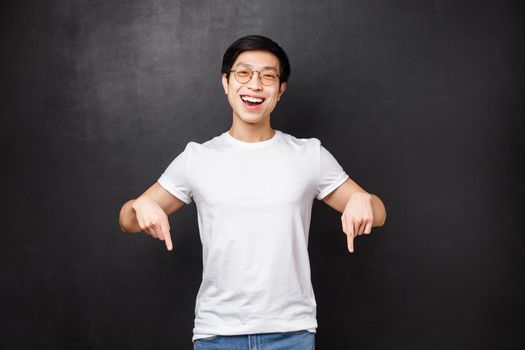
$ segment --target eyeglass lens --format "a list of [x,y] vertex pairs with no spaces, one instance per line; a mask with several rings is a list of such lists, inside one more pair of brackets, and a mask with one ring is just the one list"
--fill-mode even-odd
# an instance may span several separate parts
[[[277,73],[273,70],[269,69],[265,69],[259,73],[259,79],[262,84],[267,85],[272,85],[277,81],[278,77]],[[235,78],[241,83],[246,83],[250,81],[254,72],[250,68],[246,67],[240,67],[234,70]]]

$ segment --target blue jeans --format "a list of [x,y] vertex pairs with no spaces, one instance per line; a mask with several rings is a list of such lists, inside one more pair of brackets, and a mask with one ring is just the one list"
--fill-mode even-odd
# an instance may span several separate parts
[[276,333],[268,333],[244,335],[224,336],[219,335],[195,340],[194,345],[194,350],[315,350],[315,334],[306,330],[297,331]]

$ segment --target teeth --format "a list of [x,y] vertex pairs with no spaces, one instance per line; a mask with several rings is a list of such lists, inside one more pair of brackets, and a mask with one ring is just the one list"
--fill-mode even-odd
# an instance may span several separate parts
[[253,103],[262,103],[263,101],[263,99],[251,97],[249,96],[243,96],[240,98],[244,101],[250,102]]

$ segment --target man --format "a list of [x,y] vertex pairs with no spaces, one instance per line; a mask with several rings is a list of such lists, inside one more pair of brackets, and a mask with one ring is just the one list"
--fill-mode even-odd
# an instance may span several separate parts
[[165,242],[167,249],[172,250],[168,215],[194,200],[197,206],[199,231],[203,249],[203,277],[196,301],[194,334],[193,338],[195,349],[274,349],[304,350],[314,348],[314,337],[317,326],[315,299],[310,278],[310,269],[307,249],[311,210],[314,198],[321,200],[342,214],[342,230],[347,236],[348,250],[354,252],[353,240],[358,235],[370,233],[372,227],[383,226],[386,216],[385,206],[378,197],[367,192],[351,180],[335,159],[316,138],[300,139],[270,127],[270,115],[285,91],[290,68],[287,56],[277,43],[263,36],[246,36],[233,43],[224,54],[222,69],[222,84],[233,112],[232,126],[228,131],[201,144],[189,142],[184,150],[171,163],[156,183],[136,199],[125,203],[120,212],[120,227],[127,232],[144,232]]

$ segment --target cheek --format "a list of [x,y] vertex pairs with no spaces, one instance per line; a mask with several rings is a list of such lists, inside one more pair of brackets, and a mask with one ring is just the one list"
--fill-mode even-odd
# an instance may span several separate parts
[[271,95],[270,100],[271,101],[269,101],[271,105],[275,105],[279,99],[279,97],[278,93],[275,93]]
[[232,108],[236,108],[236,103],[238,102],[236,97],[234,93],[230,90],[227,96],[228,101],[231,107]]

